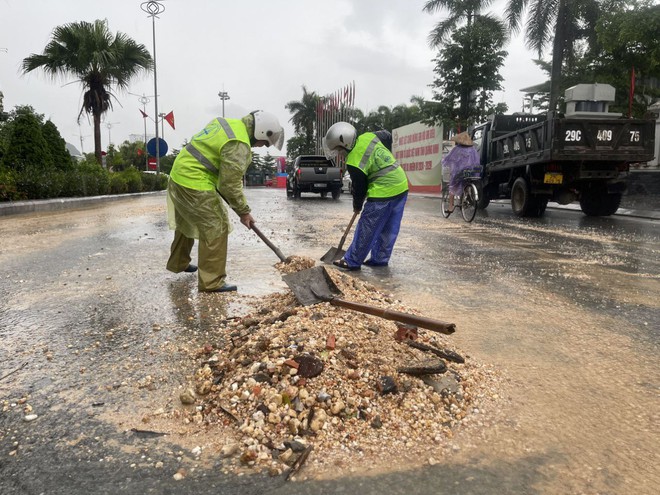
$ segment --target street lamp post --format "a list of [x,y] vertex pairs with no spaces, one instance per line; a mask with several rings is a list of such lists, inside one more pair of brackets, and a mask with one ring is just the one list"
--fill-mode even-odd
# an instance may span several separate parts
[[156,117],[155,121],[156,157],[156,173],[160,174],[160,159],[158,119],[158,102],[157,79],[156,50],[155,23],[155,18],[161,13],[165,12],[165,6],[161,3],[154,0],[150,0],[141,4],[141,9],[148,14],[152,19],[153,44],[154,80],[154,89],[155,113]]
[[109,122],[105,124],[108,130],[108,149],[112,143],[111,142],[111,129],[113,125],[118,124],[120,123],[118,122]]
[[143,94],[141,95],[128,92],[134,96],[138,96],[138,101],[142,104],[143,108],[142,113],[143,113],[144,129],[144,144],[145,166],[145,170],[148,170],[148,163],[147,140],[147,125],[146,121],[147,117],[146,110],[146,104],[150,102],[150,98]]
[[226,91],[220,91],[218,94],[218,95],[222,101],[222,116],[224,119],[225,115],[225,101],[231,99]]

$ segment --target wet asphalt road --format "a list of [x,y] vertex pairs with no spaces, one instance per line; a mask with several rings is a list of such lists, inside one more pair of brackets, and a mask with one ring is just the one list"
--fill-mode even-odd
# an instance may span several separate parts
[[[590,219],[572,211],[549,210],[543,219],[514,219],[507,205],[493,204],[468,225],[457,215],[442,219],[437,198],[411,197],[390,268],[364,269],[354,276],[368,280],[430,316],[457,323],[456,346],[475,358],[499,367],[508,384],[493,426],[472,437],[456,432],[454,453],[435,467],[398,468],[372,477],[364,467],[333,480],[286,483],[281,478],[223,475],[220,460],[207,455],[198,461],[190,450],[197,440],[181,436],[142,437],[130,429],[150,429],[139,418],[174,401],[196,367],[184,349],[202,345],[215,336],[213,321],[246,313],[250,299],[285,289],[273,265],[278,259],[256,236],[237,223],[230,238],[229,281],[239,284],[239,295],[197,294],[194,275],[175,275],[164,271],[171,235],[167,228],[162,194],[112,202],[81,210],[11,216],[0,220],[0,494],[165,493],[367,493],[653,493],[660,484],[658,423],[660,370],[657,360],[660,296],[659,221],[620,217]],[[318,258],[338,242],[352,212],[348,197],[335,201],[310,195],[296,201],[286,200],[283,190],[251,189],[247,194],[260,228],[285,253]],[[189,473],[184,481],[174,481],[171,475],[183,466]],[[38,415],[27,423],[25,414]]]

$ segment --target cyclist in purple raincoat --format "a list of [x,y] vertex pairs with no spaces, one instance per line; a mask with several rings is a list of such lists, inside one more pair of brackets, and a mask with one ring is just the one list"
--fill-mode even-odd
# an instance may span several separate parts
[[451,175],[449,186],[450,197],[449,198],[449,209],[453,211],[454,203],[454,196],[461,196],[464,187],[463,172],[464,170],[480,168],[480,161],[478,153],[473,144],[474,144],[467,132],[463,132],[456,135],[451,138],[456,144],[446,156],[443,161],[444,166],[449,168]]

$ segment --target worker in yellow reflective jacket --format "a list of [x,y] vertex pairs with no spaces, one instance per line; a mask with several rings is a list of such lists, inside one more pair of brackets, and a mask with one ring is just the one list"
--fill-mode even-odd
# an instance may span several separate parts
[[[198,272],[198,290],[205,292],[225,292],[238,290],[236,285],[226,283],[226,266],[228,235],[231,227],[224,201],[239,215],[241,223],[250,229],[255,222],[243,191],[243,177],[252,159],[251,147],[274,146],[281,151],[284,139],[284,131],[277,118],[271,112],[255,111],[240,119],[227,119],[219,117],[208,123],[204,129],[191,138],[190,142],[177,156],[170,174],[167,193],[169,226],[175,232],[167,267],[171,272]],[[198,239],[198,266],[191,263],[191,252],[195,239]]]
[[[329,128],[324,139],[324,147],[328,159],[340,154],[346,157],[346,165],[352,181],[353,203],[354,212],[362,212],[351,244],[343,258],[333,263],[344,270],[359,270],[362,264],[374,267],[388,265],[398,234],[408,193],[408,183],[407,176],[390,151],[391,144],[391,135],[388,131],[367,132],[357,136],[356,129],[348,122],[337,122]],[[370,258],[366,259],[370,252]]]

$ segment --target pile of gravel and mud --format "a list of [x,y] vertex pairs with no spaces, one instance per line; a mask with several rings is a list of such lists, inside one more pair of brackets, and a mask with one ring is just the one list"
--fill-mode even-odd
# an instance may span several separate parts
[[[194,375],[194,383],[180,395],[181,406],[173,414],[187,423],[202,425],[210,429],[222,428],[221,441],[217,446],[218,454],[227,460],[226,470],[265,469],[275,476],[284,473],[294,474],[305,463],[306,469],[324,471],[336,466],[351,466],[363,463],[387,463],[389,458],[406,456],[434,464],[434,456],[449,448],[455,431],[471,417],[478,416],[483,404],[497,398],[498,374],[494,369],[479,363],[452,346],[451,337],[323,303],[301,307],[291,291],[266,296],[249,315],[226,322],[224,344],[208,345],[198,351],[199,365]],[[371,285],[331,268],[329,272],[345,299],[412,314],[417,312]],[[314,265],[301,258],[276,265],[286,273]]]

